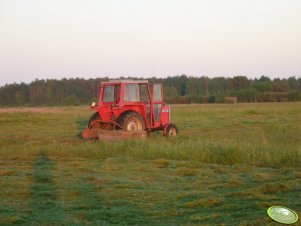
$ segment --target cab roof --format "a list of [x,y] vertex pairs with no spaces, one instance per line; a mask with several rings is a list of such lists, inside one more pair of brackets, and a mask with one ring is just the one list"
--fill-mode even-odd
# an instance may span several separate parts
[[137,84],[148,84],[148,80],[130,80],[126,79],[128,80],[111,80],[104,82],[101,83],[104,84],[116,84],[125,83],[129,83],[134,84],[132,83]]

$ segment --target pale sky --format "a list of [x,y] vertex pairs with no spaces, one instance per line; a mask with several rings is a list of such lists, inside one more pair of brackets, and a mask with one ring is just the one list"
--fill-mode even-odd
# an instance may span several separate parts
[[259,77],[265,75],[272,78],[293,76],[301,77],[301,0],[80,0],[0,0],[0,86],[9,83],[31,82],[35,79],[82,77],[91,78],[107,76],[114,77],[124,76],[163,77],[184,74],[195,76],[206,76],[211,77],[244,75],[250,78]]

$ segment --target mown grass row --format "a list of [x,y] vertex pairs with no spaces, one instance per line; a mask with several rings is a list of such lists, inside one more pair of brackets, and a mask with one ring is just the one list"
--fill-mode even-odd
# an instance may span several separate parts
[[298,211],[301,207],[298,197],[301,191],[300,182],[300,170],[261,168],[245,165],[234,165],[228,166],[216,164],[204,164],[197,161],[178,161],[162,159],[150,160],[142,160],[125,157],[120,157],[101,159],[89,159],[75,155],[63,158],[57,153],[46,153],[42,147],[37,157],[23,161],[17,159],[1,162],[0,177],[0,225],[7,225],[139,225],[266,225],[273,225],[272,221],[266,216],[266,208],[273,205],[281,205],[288,206]]
[[[294,146],[286,147],[283,145],[272,145],[263,148],[258,145],[253,146],[250,144],[241,146],[236,144],[224,144],[212,142],[192,141],[184,142],[155,138],[155,140],[148,140],[147,143],[139,141],[120,141],[113,144],[104,142],[103,143],[91,142],[75,145],[70,143],[62,144],[51,143],[44,146],[45,152],[50,154],[54,153],[61,158],[67,158],[71,156],[76,156],[94,159],[105,159],[111,157],[117,157],[122,156],[145,160],[149,160],[161,158],[172,160],[187,160],[198,161],[206,163],[224,164],[228,165],[235,164],[248,164],[263,167],[272,167],[276,168],[287,167],[295,168],[301,166],[300,148]],[[21,147],[9,147],[1,151],[1,155],[5,159],[26,159],[26,155],[30,158],[39,151],[39,146],[25,145]]]

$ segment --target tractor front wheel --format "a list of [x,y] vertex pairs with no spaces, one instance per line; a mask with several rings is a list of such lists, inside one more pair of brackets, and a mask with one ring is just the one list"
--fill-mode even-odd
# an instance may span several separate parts
[[163,130],[163,135],[169,137],[173,137],[178,135],[178,128],[173,124],[168,124]]
[[124,130],[133,131],[144,131],[145,129],[145,124],[143,119],[140,115],[135,112],[130,112],[123,116],[122,121],[122,125],[124,129]]

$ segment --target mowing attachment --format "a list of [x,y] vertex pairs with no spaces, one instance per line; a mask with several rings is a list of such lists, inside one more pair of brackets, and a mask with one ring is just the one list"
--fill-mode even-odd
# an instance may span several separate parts
[[145,131],[134,131],[116,130],[103,130],[99,129],[97,132],[98,139],[101,141],[113,141],[121,139],[129,139],[138,138],[142,139],[146,138],[147,132]]

